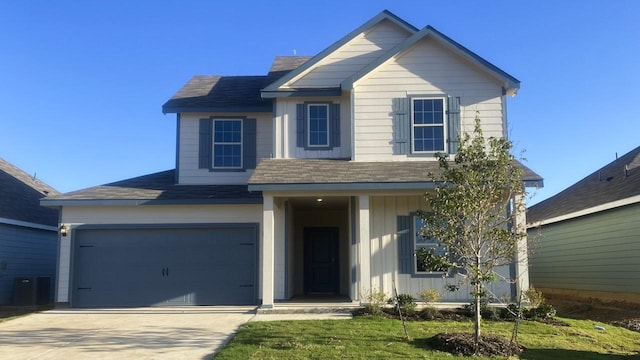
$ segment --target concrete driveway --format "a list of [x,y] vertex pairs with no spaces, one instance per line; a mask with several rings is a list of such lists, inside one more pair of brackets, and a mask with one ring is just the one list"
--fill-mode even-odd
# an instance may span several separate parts
[[53,310],[30,315],[12,320],[0,322],[0,359],[62,359],[66,360],[79,359],[208,359],[233,336],[241,324],[245,323],[255,316],[255,307],[215,307],[130,308],[122,309],[73,309]]

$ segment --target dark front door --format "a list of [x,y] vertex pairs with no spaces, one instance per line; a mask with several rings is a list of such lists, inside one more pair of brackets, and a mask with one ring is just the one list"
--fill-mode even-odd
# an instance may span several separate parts
[[318,228],[310,227],[304,229],[304,246],[305,294],[322,293],[338,293],[339,285],[339,233],[338,228],[332,227],[326,227]]

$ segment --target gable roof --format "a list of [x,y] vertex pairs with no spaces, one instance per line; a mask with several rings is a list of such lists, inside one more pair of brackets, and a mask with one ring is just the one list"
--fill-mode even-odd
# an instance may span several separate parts
[[527,222],[531,224],[547,224],[593,213],[600,211],[633,203],[640,203],[640,146],[639,146],[584,178],[561,192],[529,208],[527,214]]
[[196,112],[272,112],[272,101],[268,99],[261,99],[260,90],[264,85],[267,76],[194,76],[169,100],[162,107],[163,113]]
[[[405,189],[420,190],[435,186],[429,179],[429,174],[438,174],[442,172],[437,161],[387,162],[358,162],[342,159],[263,159],[258,165],[249,180],[249,190],[372,190],[385,189],[392,190]],[[541,184],[543,178],[522,164],[518,162],[518,166],[523,170],[523,180],[527,185]]]
[[301,66],[290,72],[264,88],[263,91],[268,92],[278,91],[281,86],[310,68],[330,54],[363,32],[384,20],[388,20],[413,33],[418,31],[418,29],[389,11],[385,10],[380,13],[328,47],[306,62]]
[[262,196],[260,192],[249,193],[246,185],[175,185],[175,170],[168,170],[80,190],[48,197],[42,200],[42,205],[51,207],[73,205],[157,205],[168,204],[172,205],[179,204],[262,204]]
[[352,89],[355,82],[391,58],[407,50],[413,46],[419,41],[428,37],[432,38],[450,50],[482,68],[486,70],[495,77],[501,80],[508,94],[515,94],[520,86],[520,81],[497,67],[465,47],[448,37],[431,26],[427,26],[390,50],[360,71],[344,81],[341,85],[341,89]]
[[58,215],[56,210],[50,209],[40,206],[40,199],[46,196],[59,194],[58,192],[50,186],[32,176],[1,158],[0,159],[0,218],[15,220],[25,222],[50,226],[57,226],[58,222]]

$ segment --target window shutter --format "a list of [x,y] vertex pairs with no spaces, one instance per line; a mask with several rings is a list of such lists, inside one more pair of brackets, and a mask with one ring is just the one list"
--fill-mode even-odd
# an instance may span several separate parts
[[459,147],[460,137],[461,136],[460,132],[461,128],[460,121],[460,97],[448,97],[448,151],[451,155],[457,153]]
[[306,133],[306,108],[305,104],[296,104],[296,112],[297,128],[296,132],[297,136],[297,147],[306,147],[307,142]]
[[398,269],[400,274],[413,274],[414,250],[414,241],[412,231],[412,216],[397,216],[398,252]]
[[340,146],[340,104],[330,104],[330,142],[329,144],[332,148]]
[[394,141],[393,154],[409,154],[410,144],[411,119],[410,108],[410,98],[393,98],[394,125]]
[[257,150],[256,147],[256,119],[243,119],[243,169],[255,169],[256,165]]
[[199,119],[199,168],[203,169],[204,168],[209,169],[212,164],[212,119]]

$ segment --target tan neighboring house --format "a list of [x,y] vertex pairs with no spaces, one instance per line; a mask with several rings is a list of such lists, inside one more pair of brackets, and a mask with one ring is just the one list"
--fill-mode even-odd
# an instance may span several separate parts
[[[277,56],[265,76],[195,76],[163,106],[163,112],[177,114],[176,169],[46,198],[43,205],[61,208],[61,223],[70,235],[61,238],[56,302],[76,307],[101,306],[259,304],[266,310],[289,298],[325,295],[364,302],[371,289],[391,294],[394,281],[399,293],[417,294],[423,288],[434,288],[443,293],[446,301],[469,301],[469,288],[452,293],[444,292],[445,274],[417,268],[414,249],[436,245],[417,237],[416,210],[428,208],[422,195],[434,187],[427,174],[439,171],[435,152],[457,153],[459,134],[473,130],[476,111],[480,111],[485,135],[503,137],[507,132],[506,101],[519,90],[519,81],[432,27],[417,28],[385,10],[314,56]],[[528,287],[526,257],[518,257],[513,266],[499,269],[506,278],[520,273],[520,288]],[[490,289],[500,296],[510,297],[516,290],[516,284],[495,283]],[[538,185],[543,179],[523,166],[525,185]]]
[[530,276],[532,284],[545,292],[572,296],[591,297],[607,300],[624,300],[640,302],[640,190],[640,147],[637,147],[554,196],[531,207],[527,214],[529,236],[534,250],[530,256]]

